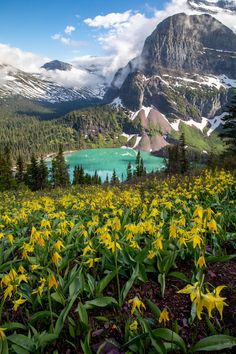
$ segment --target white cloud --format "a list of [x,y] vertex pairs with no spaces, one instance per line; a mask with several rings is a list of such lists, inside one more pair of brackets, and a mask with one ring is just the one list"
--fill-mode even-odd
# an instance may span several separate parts
[[6,44],[0,43],[0,64],[5,64],[10,65],[19,69],[23,70],[27,72],[38,72],[41,65],[42,66],[46,61],[50,60],[48,58],[29,52],[22,51],[21,49],[12,47]]
[[[84,21],[88,26],[102,29],[103,31],[97,38],[103,49],[106,57],[110,57],[110,64],[102,71],[111,78],[117,69],[126,65],[128,61],[140,54],[145,40],[152,32],[161,21],[170,16],[180,12],[184,12],[187,14],[199,14],[199,12],[190,8],[187,3],[187,0],[171,0],[163,10],[149,9],[153,11],[152,16],[147,18],[146,14],[134,12],[131,9],[122,13],[111,13],[104,16],[97,16],[94,18],[85,19]],[[235,15],[221,11],[217,14],[213,14],[213,16],[236,32],[236,26]],[[106,30],[104,34],[104,28]]]
[[66,87],[72,87],[76,88],[87,87],[93,87],[98,83],[100,83],[100,79],[97,77],[91,74],[85,70],[76,68],[73,68],[69,71],[59,71],[61,70],[48,71],[44,69],[41,69],[41,73],[42,77],[46,80],[50,80]]
[[57,33],[53,35],[50,37],[54,40],[57,40],[61,42],[63,44],[69,46],[80,46],[82,42],[80,41],[70,39],[72,38],[65,37],[59,33]]
[[[84,67],[94,73],[107,76],[110,81],[117,69],[126,65],[128,61],[140,54],[146,37],[151,34],[159,22],[176,13],[183,12],[189,14],[200,13],[191,9],[187,4],[187,0],[171,0],[163,10],[149,9],[149,17],[142,13],[129,10],[122,13],[111,13],[104,16],[98,16],[84,20],[87,25],[92,28],[96,28],[97,39],[103,50],[103,56],[99,57],[87,55],[86,56],[76,57],[68,61],[78,66],[77,71],[44,73],[44,75],[50,76],[58,82],[68,85],[82,83],[82,85],[96,81],[97,76],[89,73],[88,71],[81,69]],[[8,64],[28,72],[38,72],[40,67],[50,59],[30,52],[25,52],[17,48],[4,44],[0,44],[0,64]],[[83,42],[72,39],[69,35],[72,26],[67,26],[65,30],[68,29],[68,36],[57,33],[52,36],[53,39],[59,41],[65,45],[70,46],[79,47]],[[212,15],[236,32],[236,26],[235,15],[221,11],[217,14]]]
[[132,11],[130,10],[129,10],[122,13],[110,13],[104,16],[100,16],[100,15],[92,19],[90,18],[85,19],[84,21],[88,26],[93,27],[102,27],[106,29],[120,25],[128,21],[132,15]]
[[71,35],[72,33],[73,32],[77,29],[73,26],[67,26],[64,31],[66,34]]

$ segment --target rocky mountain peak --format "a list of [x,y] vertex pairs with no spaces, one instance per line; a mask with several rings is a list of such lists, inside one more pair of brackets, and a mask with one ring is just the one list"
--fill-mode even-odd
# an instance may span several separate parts
[[48,71],[53,70],[69,71],[72,70],[72,65],[58,60],[54,60],[44,64],[41,68],[48,70]]
[[104,98],[105,102],[109,103],[118,98],[125,107],[135,112],[140,110],[142,106],[155,108],[163,114],[172,122],[177,119],[186,120],[192,119],[197,122],[202,122],[202,117],[213,118],[227,102],[228,89],[236,85],[236,33],[208,14],[193,15],[189,16],[183,13],[179,13],[172,16],[159,23],[156,28],[146,40],[140,56],[134,59],[118,71],[114,77],[113,81]]
[[170,17],[159,24],[151,35],[146,39],[141,56],[142,69],[145,74],[150,76],[168,71],[187,72],[204,74],[204,73],[216,75],[224,74],[232,78],[236,78],[236,63],[235,59],[236,53],[236,36],[233,31],[208,14],[196,15],[187,16],[184,12]]

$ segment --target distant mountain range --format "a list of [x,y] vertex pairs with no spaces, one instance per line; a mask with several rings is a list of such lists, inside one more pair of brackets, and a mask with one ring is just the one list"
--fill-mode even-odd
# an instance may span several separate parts
[[[75,87],[68,87],[65,85],[57,83],[53,78],[44,74],[44,72],[36,73],[28,73],[8,65],[0,65],[0,99],[6,99],[16,95],[21,96],[30,100],[34,100],[40,102],[53,104],[57,104],[70,101],[77,101],[77,108],[80,102],[81,107],[90,105],[97,104],[102,100],[104,93],[104,85],[96,85],[93,87],[83,87],[79,88]],[[53,61],[45,64],[42,68],[46,71],[68,71],[72,70],[72,65],[58,61]]]
[[[201,134],[201,139],[209,139],[210,135],[219,127],[225,114],[225,108],[232,90],[236,85],[236,34],[230,29],[210,15],[213,11],[235,11],[235,1],[188,0],[189,6],[200,11],[208,12],[207,14],[189,15],[182,13],[171,16],[161,22],[145,41],[141,54],[116,72],[110,86],[106,87],[106,80],[101,73],[101,67],[93,64],[86,66],[75,67],[70,64],[55,60],[44,64],[38,73],[28,73],[8,65],[0,64],[0,102],[18,96],[34,102],[53,105],[70,103],[68,108],[64,110],[63,114],[73,109],[104,104],[120,107],[128,114],[134,130],[130,132],[124,132],[128,146],[149,151],[155,151],[159,150],[170,142],[173,136],[178,138],[179,132],[187,127],[197,129]],[[89,75],[90,86],[85,86],[79,82],[72,85],[57,81],[56,77],[62,78],[66,75],[76,76],[79,70],[84,75]]]

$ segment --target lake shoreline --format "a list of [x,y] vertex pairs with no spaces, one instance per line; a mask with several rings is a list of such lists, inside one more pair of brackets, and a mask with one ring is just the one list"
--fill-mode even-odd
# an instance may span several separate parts
[[[70,150],[64,151],[66,162],[69,167],[70,179],[73,180],[73,173],[75,166],[81,165],[86,173],[92,175],[96,172],[102,180],[104,182],[107,176],[111,178],[115,169],[118,178],[121,180],[126,177],[128,165],[130,162],[132,171],[135,172],[136,168],[136,163],[137,151],[129,147],[121,147],[119,148],[100,148],[92,149]],[[144,161],[144,165],[148,173],[155,171],[163,170],[164,165],[164,159],[154,156],[149,152],[141,151],[141,156]],[[46,160],[49,168],[50,168],[52,159],[55,154],[48,154]]]

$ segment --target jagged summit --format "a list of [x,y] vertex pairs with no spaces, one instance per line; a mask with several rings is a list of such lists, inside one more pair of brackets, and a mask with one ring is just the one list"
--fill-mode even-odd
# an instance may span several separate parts
[[159,24],[151,35],[146,39],[141,56],[142,70],[145,74],[150,75],[159,74],[164,71],[172,71],[219,75],[223,74],[236,79],[236,36],[233,31],[208,14],[196,15],[187,16],[184,12],[170,17]]
[[193,15],[189,16],[183,13],[179,13],[170,17],[159,23],[151,35],[146,40],[141,55],[130,62],[116,73],[110,87],[106,93],[105,100],[112,101],[118,97],[125,107],[133,111],[139,110],[142,106],[149,107],[154,107],[172,121],[179,118],[184,120],[193,119],[200,122],[203,117],[212,118],[227,101],[227,89],[236,84],[236,36],[233,31],[208,14]]
[[68,71],[72,70],[73,66],[70,64],[57,60],[54,60],[44,64],[41,68],[45,69],[49,71],[50,70],[55,70]]

